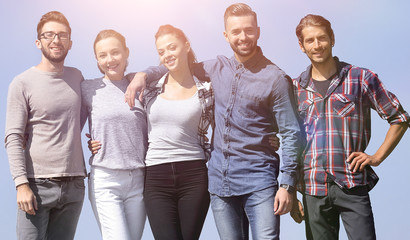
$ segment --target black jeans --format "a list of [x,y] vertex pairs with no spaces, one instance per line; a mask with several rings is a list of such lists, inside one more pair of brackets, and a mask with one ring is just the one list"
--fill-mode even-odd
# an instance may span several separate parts
[[374,240],[376,239],[373,215],[368,191],[366,186],[353,188],[347,190],[339,188],[334,182],[328,182],[328,196],[316,196],[304,195],[306,234],[308,240],[335,240],[339,239],[339,217],[341,216],[349,240]]
[[203,160],[191,161],[176,162],[150,166],[146,168],[144,199],[146,209],[151,229],[156,240],[167,239],[167,240],[180,239],[188,240],[193,239],[199,239],[209,206],[210,199],[208,189],[208,180],[206,162]]

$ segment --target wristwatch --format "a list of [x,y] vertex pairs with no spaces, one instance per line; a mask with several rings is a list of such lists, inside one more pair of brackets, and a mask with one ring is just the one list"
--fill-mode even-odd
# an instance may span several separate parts
[[293,194],[295,192],[295,188],[293,186],[286,184],[280,184],[280,187],[285,189],[289,192],[287,193]]

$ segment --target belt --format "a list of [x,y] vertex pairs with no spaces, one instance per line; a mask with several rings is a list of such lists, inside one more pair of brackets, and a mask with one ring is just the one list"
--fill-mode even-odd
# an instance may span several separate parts
[[85,177],[83,176],[69,176],[65,177],[58,177],[42,178],[36,178],[42,180],[47,180],[55,182],[68,182],[76,180],[84,180]]

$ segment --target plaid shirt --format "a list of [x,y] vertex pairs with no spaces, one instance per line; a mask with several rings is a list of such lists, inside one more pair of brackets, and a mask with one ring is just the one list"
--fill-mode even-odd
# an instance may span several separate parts
[[391,124],[396,124],[409,121],[410,117],[403,109],[395,95],[387,91],[377,75],[369,70],[357,67],[340,61],[335,57],[338,67],[337,73],[332,79],[326,95],[322,97],[311,80],[311,66],[296,79],[294,79],[295,93],[297,97],[299,114],[303,120],[307,141],[303,156],[304,193],[317,196],[327,196],[327,183],[331,178],[339,187],[347,189],[357,186],[367,186],[370,191],[379,180],[376,174],[369,165],[363,172],[352,173],[349,169],[349,165],[346,161],[351,152],[364,152],[370,140],[371,133],[370,108],[375,109],[380,116]]
[[[202,108],[200,121],[198,127],[198,139],[201,146],[204,150],[205,155],[208,161],[210,157],[210,145],[206,137],[209,126],[211,123],[213,126],[214,118],[214,96],[212,88],[211,83],[198,80],[195,76],[193,77],[197,87],[199,100]],[[151,82],[147,87],[144,92],[144,105],[146,110],[148,102],[152,100],[157,96],[163,92],[164,88],[164,84],[169,74],[165,74],[160,80]]]

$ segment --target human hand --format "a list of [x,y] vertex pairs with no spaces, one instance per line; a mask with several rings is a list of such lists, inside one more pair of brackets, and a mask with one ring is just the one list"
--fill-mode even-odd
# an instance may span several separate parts
[[280,186],[276,194],[274,202],[274,214],[277,215],[282,215],[287,213],[291,210],[292,206],[293,198],[292,194],[291,194],[285,189],[281,187]]
[[35,210],[38,210],[38,207],[36,198],[28,183],[25,183],[18,186],[17,187],[17,202],[18,208],[31,215],[36,215]]
[[125,93],[125,102],[127,102],[130,107],[131,108],[135,106],[135,99],[137,92],[140,92],[139,97],[139,99],[142,103],[143,98],[143,94],[146,84],[146,73],[142,72],[138,72],[131,81],[128,86]]
[[377,158],[373,155],[369,155],[363,152],[352,152],[346,161],[350,163],[349,170],[355,172],[359,171],[361,172],[365,169],[366,165],[375,166],[379,166],[382,161],[382,159]]
[[293,218],[295,222],[300,223],[305,219],[303,207],[302,203],[295,197],[294,198],[294,202],[293,200],[292,208],[290,212],[291,217]]
[[268,141],[269,139],[269,144],[272,146],[274,151],[278,151],[278,150],[280,146],[280,140],[276,135],[276,134],[269,136]]
[[99,149],[100,149],[102,144],[97,140],[93,140],[91,139],[91,135],[88,133],[84,134],[89,138],[88,143],[88,147],[90,151],[93,155],[97,154]]

